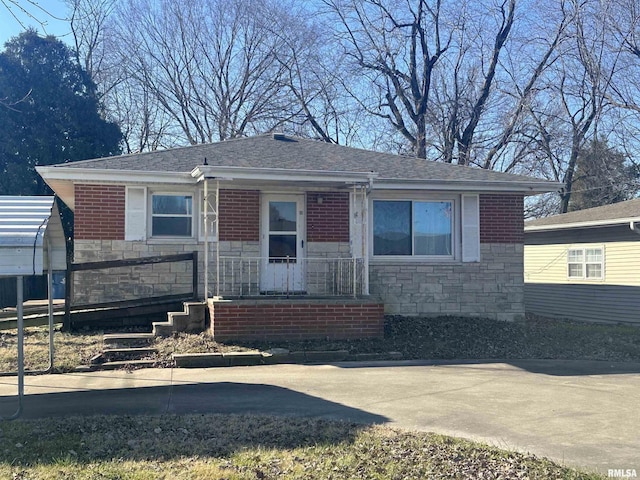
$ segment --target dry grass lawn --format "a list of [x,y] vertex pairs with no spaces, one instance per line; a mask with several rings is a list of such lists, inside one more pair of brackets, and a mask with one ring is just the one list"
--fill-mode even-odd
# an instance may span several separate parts
[[399,479],[577,479],[603,479],[599,474],[581,472],[532,455],[505,451],[486,445],[434,434],[406,432],[380,426],[366,426],[326,420],[256,416],[181,415],[138,417],[97,417],[54,419],[0,423],[0,478],[40,480],[59,479],[131,479],[135,480],[178,479]]
[[[208,334],[178,334],[172,337],[156,339],[154,345],[160,352],[150,358],[157,360],[157,366],[172,366],[172,353],[197,353],[251,350],[266,350],[276,347],[297,351],[320,350],[346,350],[353,354],[400,352],[405,359],[556,359],[581,360],[640,361],[640,328],[634,326],[594,324],[549,319],[530,316],[524,322],[512,323],[483,319],[450,317],[426,318],[387,317],[384,338],[343,341],[314,340],[293,342],[279,341],[226,344],[218,343]],[[90,358],[102,351],[102,331],[64,333],[55,331],[55,372],[71,371],[78,366],[88,364]],[[46,327],[25,328],[25,369],[30,370],[42,370],[48,367],[48,331]],[[17,367],[17,332],[13,330],[0,331],[0,372],[14,372]]]

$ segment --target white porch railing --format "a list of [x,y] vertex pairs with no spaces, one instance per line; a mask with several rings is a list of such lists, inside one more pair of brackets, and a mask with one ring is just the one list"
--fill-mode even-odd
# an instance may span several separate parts
[[278,258],[220,256],[219,261],[219,277],[213,291],[220,296],[286,296],[295,295],[326,296],[358,296],[364,292],[364,259],[350,258],[315,258],[293,259],[288,257]]

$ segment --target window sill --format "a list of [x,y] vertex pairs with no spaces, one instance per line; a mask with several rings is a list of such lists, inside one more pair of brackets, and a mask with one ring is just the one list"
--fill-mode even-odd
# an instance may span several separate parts
[[397,256],[379,257],[369,256],[369,263],[373,265],[405,264],[435,264],[439,265],[444,264],[462,264],[461,260],[452,257],[440,258],[433,257]]
[[578,283],[605,283],[605,279],[603,278],[587,278],[569,277],[571,278],[567,278],[567,282]]
[[196,239],[192,237],[151,237],[147,239],[147,244],[153,245],[156,244],[190,244],[194,245],[202,243]]

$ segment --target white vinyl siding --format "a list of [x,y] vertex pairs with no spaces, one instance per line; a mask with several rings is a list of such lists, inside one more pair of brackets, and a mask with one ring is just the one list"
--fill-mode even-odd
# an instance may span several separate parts
[[[628,241],[624,242],[609,242],[593,244],[559,244],[537,245],[524,245],[524,264],[525,282],[534,283],[602,283],[610,285],[640,286],[640,242]],[[593,279],[569,279],[567,273],[567,253],[569,249],[591,247],[604,247],[603,278],[599,280]]]

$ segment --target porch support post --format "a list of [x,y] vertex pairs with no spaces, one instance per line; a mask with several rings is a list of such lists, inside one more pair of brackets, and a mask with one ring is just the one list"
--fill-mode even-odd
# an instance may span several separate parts
[[[357,298],[357,257],[356,253],[352,247],[352,270],[353,268],[352,283],[353,295],[354,299]],[[352,203],[352,216],[355,229],[356,220],[357,196],[357,192],[358,188],[355,182],[353,186]],[[361,221],[362,224],[362,218]]]
[[209,249],[209,220],[208,216],[209,212],[208,203],[208,180],[205,176],[204,181],[203,209],[204,219],[204,298],[206,302],[209,297]]
[[219,180],[216,180],[216,201],[215,205],[216,221],[215,227],[216,247],[216,296],[220,297],[220,250],[219,221],[220,217],[219,212],[219,205],[220,187]]
[[363,186],[362,189],[361,212],[361,218],[362,224],[361,231],[362,239],[361,243],[362,247],[363,271],[363,295],[369,295],[369,252],[368,239],[370,238],[368,234],[368,192],[372,185],[373,179],[371,176],[369,180],[370,182],[369,187]]

